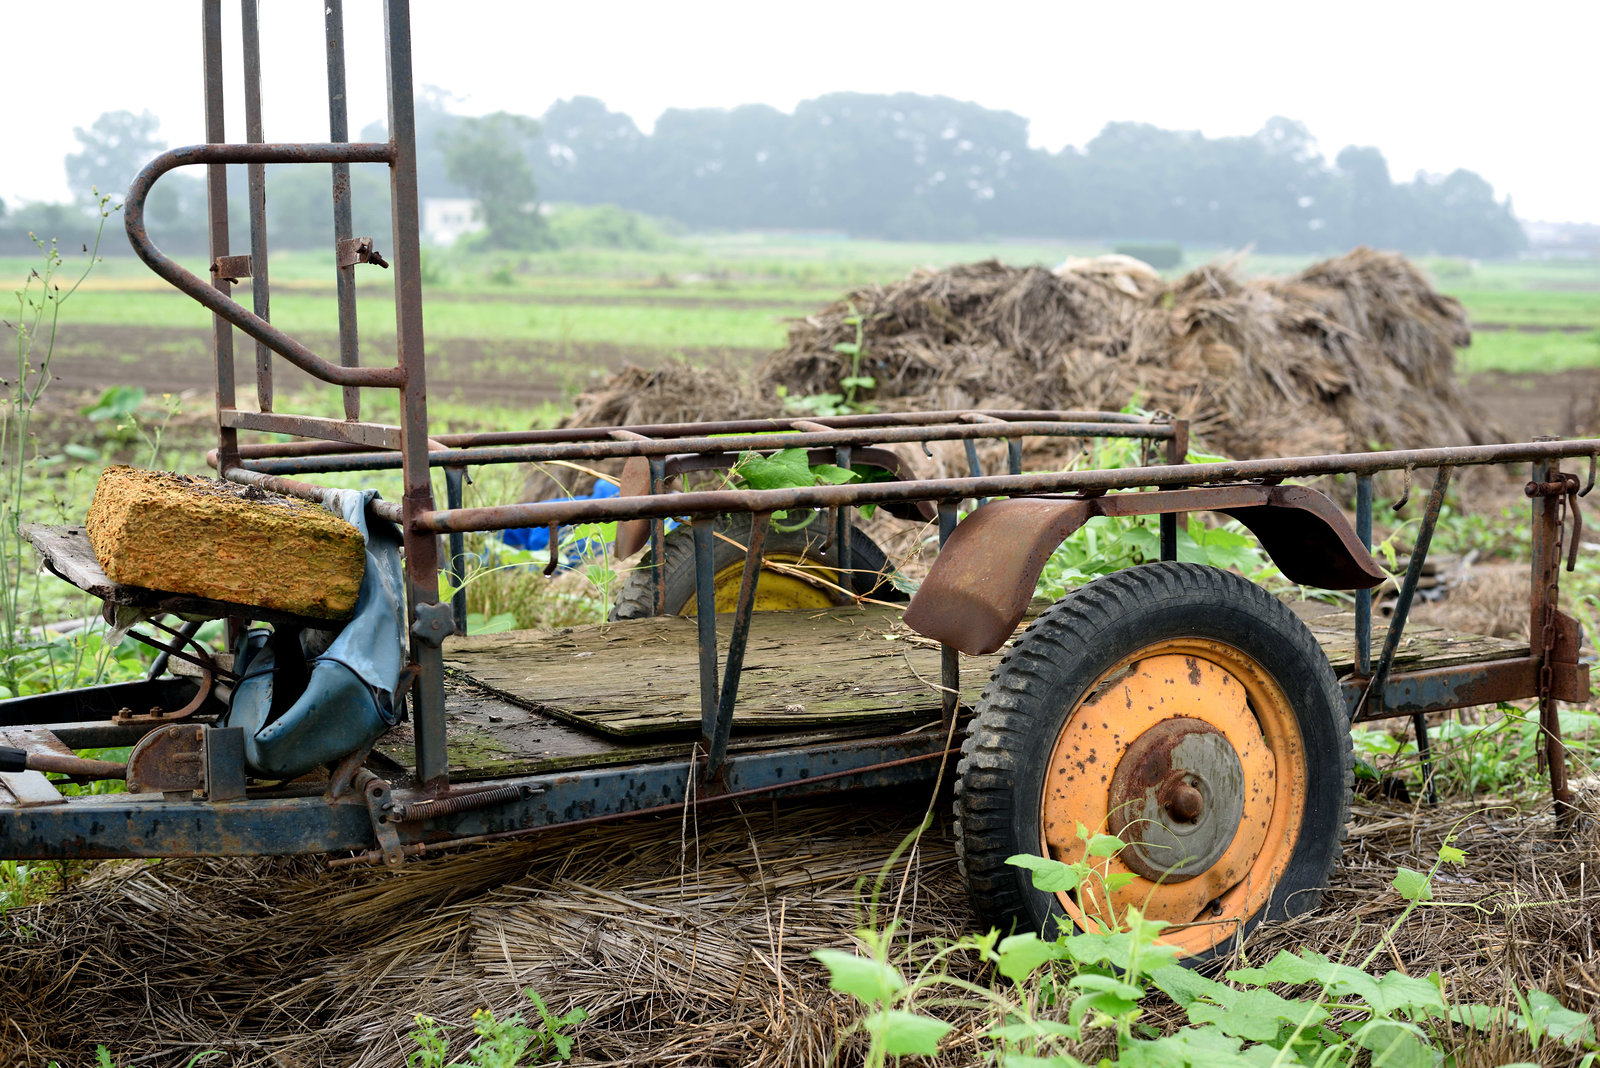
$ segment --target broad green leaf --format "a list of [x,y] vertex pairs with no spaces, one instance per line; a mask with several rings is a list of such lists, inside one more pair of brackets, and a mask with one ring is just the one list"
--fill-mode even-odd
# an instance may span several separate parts
[[[1279,1052],[1268,1047],[1251,1047],[1252,1050],[1266,1050],[1269,1056],[1265,1059],[1250,1056],[1251,1050],[1241,1052],[1241,1040],[1223,1034],[1214,1028],[1183,1028],[1170,1035],[1150,1041],[1135,1042],[1121,1054],[1115,1063],[1120,1068],[1183,1068],[1188,1065],[1197,1068],[1253,1068],[1257,1065],[1271,1064]],[[1298,1062],[1285,1059],[1284,1064],[1294,1064]]]
[[1136,1001],[1144,996],[1143,989],[1114,976],[1092,973],[1082,973],[1072,978],[1066,985],[1071,989],[1078,989],[1087,991],[1108,993],[1118,997]]
[[1059,952],[1055,946],[1040,939],[1037,934],[1030,932],[1010,936],[999,942],[997,970],[1014,984],[1020,985],[1043,964],[1059,956]]
[[1372,1006],[1387,1016],[1402,1012],[1413,1015],[1430,1011],[1442,1017],[1447,1007],[1442,990],[1438,984],[1438,972],[1426,978],[1412,977],[1391,969],[1378,983],[1383,1005]]
[[1090,856],[1105,858],[1113,856],[1126,845],[1120,838],[1113,835],[1101,833],[1093,836],[1088,842],[1087,851]]
[[1286,950],[1281,950],[1265,967],[1237,969],[1228,972],[1226,976],[1229,980],[1254,986],[1264,986],[1275,983],[1296,985],[1319,982],[1328,974],[1326,960],[1307,959],[1303,956]]
[[860,346],[854,342],[843,342],[837,343],[833,346],[833,351],[846,355],[854,356],[860,354]]
[[1561,1043],[1569,1045],[1587,1044],[1592,1045],[1595,1041],[1595,1028],[1593,1023],[1586,1015],[1566,1008],[1552,995],[1540,990],[1532,990],[1527,994],[1528,1015],[1535,1027]]
[[1449,845],[1445,845],[1440,847],[1438,854],[1440,861],[1444,863],[1462,863],[1466,858],[1466,852],[1458,848]]
[[885,1051],[894,1056],[932,1056],[938,1053],[939,1042],[952,1028],[951,1024],[904,1010],[886,1009],[864,1018],[861,1025],[882,1043]]
[[807,451],[799,448],[781,450],[769,456],[750,453],[744,454],[734,468],[748,487],[757,490],[766,489],[808,487],[816,483],[809,464]]
[[840,380],[839,386],[846,389],[876,389],[876,379],[871,376],[850,376]]
[[905,986],[905,980],[899,971],[891,965],[845,951],[830,949],[820,949],[813,952],[813,956],[827,967],[830,973],[830,987],[834,990],[850,994],[870,1006],[883,1002]]
[[1070,892],[1078,887],[1082,878],[1081,869],[1055,860],[1028,854],[1018,854],[1007,858],[1007,863],[1031,871],[1034,888],[1047,893]]
[[1189,1020],[1196,1025],[1214,1024],[1225,1034],[1257,1042],[1273,1042],[1285,1028],[1316,1026],[1328,1017],[1328,1011],[1317,1004],[1289,1000],[1267,990],[1257,988],[1241,991],[1226,1008],[1205,1002],[1197,1002],[1188,1008]]
[[1405,867],[1400,867],[1392,884],[1402,897],[1409,901],[1429,901],[1433,896],[1428,875]]
[[986,1032],[986,1036],[1005,1042],[1017,1042],[1030,1038],[1045,1036],[1057,1036],[1079,1041],[1081,1036],[1080,1031],[1068,1024],[1046,1019],[1015,1020]]
[[1046,1057],[1027,1054],[1012,1053],[1003,1055],[999,1062],[1000,1068],[1089,1068],[1085,1063],[1070,1055],[1064,1053]]
[[1391,1020],[1381,1019],[1369,1021],[1357,1030],[1352,1037],[1359,1046],[1370,1051],[1373,1068],[1433,1068],[1436,1062],[1434,1054],[1424,1043],[1422,1034],[1414,1026]]
[[1208,997],[1217,1003],[1226,1004],[1224,998],[1235,993],[1233,989],[1212,979],[1203,976],[1191,969],[1176,965],[1168,965],[1152,971],[1149,975],[1151,982],[1185,1010],[1203,997]]
[[849,483],[857,480],[859,476],[852,470],[829,464],[820,464],[809,467],[810,473],[813,479],[813,484],[821,484],[832,485]]

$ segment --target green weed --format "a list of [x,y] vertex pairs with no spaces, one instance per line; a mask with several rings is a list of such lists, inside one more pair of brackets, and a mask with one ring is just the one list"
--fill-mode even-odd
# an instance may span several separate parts
[[[860,952],[824,949],[812,954],[829,970],[831,987],[854,998],[865,1012],[857,1026],[867,1037],[866,1065],[876,1068],[892,1057],[937,1055],[954,1027],[937,1013],[952,1006],[980,1009],[989,1021],[979,1041],[982,1059],[1010,1068],[1147,1068],[1305,1065],[1323,1068],[1364,1065],[1410,1068],[1452,1063],[1452,1047],[1463,1032],[1521,1032],[1535,1051],[1553,1048],[1581,1051],[1587,1067],[1600,1055],[1593,1022],[1541,991],[1516,992],[1514,1007],[1450,1002],[1440,973],[1417,978],[1394,970],[1378,976],[1371,969],[1379,954],[1412,915],[1432,901],[1431,881],[1442,865],[1463,863],[1467,855],[1446,840],[1429,872],[1400,868],[1391,885],[1407,904],[1366,958],[1353,965],[1309,951],[1281,952],[1263,967],[1235,968],[1217,980],[1178,965],[1177,950],[1159,942],[1164,925],[1130,906],[1116,924],[1045,939],[1034,933],[988,934],[900,946],[894,924],[857,931]],[[1088,848],[1084,860],[1072,863],[1019,855],[1010,861],[1031,870],[1034,886],[1049,893],[1106,877],[1093,858],[1114,856],[1122,841],[1079,827]],[[1146,1000],[1160,992],[1182,1009],[1184,1023],[1163,1033],[1143,1022]],[[965,955],[989,965],[997,978],[988,986],[952,975],[951,962]]]
[[466,1053],[466,1060],[448,1060],[451,1042],[443,1027],[433,1018],[423,1015],[415,1017],[416,1028],[407,1035],[418,1048],[407,1057],[406,1068],[446,1068],[460,1065],[475,1068],[516,1068],[528,1064],[570,1060],[575,1039],[566,1032],[570,1027],[587,1019],[587,1011],[577,1007],[558,1017],[550,1013],[543,999],[530,987],[523,992],[531,1001],[539,1017],[538,1026],[530,1026],[519,1012],[500,1020],[487,1008],[477,1010],[472,1016],[473,1030],[478,1041]]

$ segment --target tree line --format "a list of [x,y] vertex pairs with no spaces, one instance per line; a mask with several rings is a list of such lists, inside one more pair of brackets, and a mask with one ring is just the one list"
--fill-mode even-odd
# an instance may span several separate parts
[[[426,86],[417,99],[418,170],[422,196],[471,198],[479,201],[485,244],[542,248],[554,241],[537,201],[610,204],[700,228],[813,230],[892,239],[953,240],[987,237],[1175,242],[1202,247],[1255,247],[1265,252],[1316,253],[1365,244],[1411,252],[1490,258],[1515,254],[1527,245],[1509,200],[1468,169],[1395,181],[1379,149],[1350,145],[1328,161],[1303,123],[1275,116],[1250,136],[1216,137],[1129,122],[1111,123],[1085,145],[1052,152],[1028,146],[1025,117],[937,95],[834,93],[803,102],[790,114],[765,105],[666,110],[648,135],[628,116],[589,96],[558,101],[537,118],[505,112],[470,118],[451,113],[448,93]],[[138,167],[164,148],[151,113],[112,112],[77,133],[82,149],[65,160],[74,189],[124,189]],[[321,168],[269,167],[269,217],[278,247],[322,246],[331,227],[327,172]],[[152,229],[181,244],[203,243],[203,184],[198,177],[173,173],[159,183],[147,209]],[[358,232],[387,233],[387,184],[380,168],[352,168]],[[243,227],[243,172],[229,180],[235,225]],[[384,140],[381,123],[362,130],[362,140]]]

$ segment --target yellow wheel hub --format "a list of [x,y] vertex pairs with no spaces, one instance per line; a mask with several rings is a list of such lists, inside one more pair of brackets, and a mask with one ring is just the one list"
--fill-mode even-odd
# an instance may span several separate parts
[[[1096,873],[1074,892],[1056,895],[1066,913],[1081,929],[1104,929],[1131,906],[1170,925],[1162,940],[1189,953],[1202,952],[1234,935],[1240,923],[1266,905],[1295,848],[1303,815],[1308,762],[1292,706],[1275,681],[1249,656],[1227,644],[1197,637],[1160,642],[1123,660],[1101,678],[1070,715],[1054,746],[1041,800],[1042,854],[1071,864],[1084,860],[1087,845],[1078,831],[1118,833],[1128,845],[1117,858],[1089,858]],[[1107,876],[1132,877],[1123,886],[1107,890]]]
[[[790,554],[772,554],[763,557],[762,566],[757,578],[754,611],[825,609],[840,603],[831,588],[841,585],[838,572],[807,559]],[[744,562],[740,561],[718,570],[713,581],[715,610],[719,613],[735,612],[744,572]],[[697,610],[697,596],[691,595],[680,611],[680,616],[693,616]],[[775,563],[781,566],[781,570],[768,566]]]

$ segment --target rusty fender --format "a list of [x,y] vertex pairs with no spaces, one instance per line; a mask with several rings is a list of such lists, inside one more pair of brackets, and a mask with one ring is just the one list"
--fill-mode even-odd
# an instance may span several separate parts
[[1210,510],[1235,518],[1256,536],[1277,567],[1293,582],[1313,587],[1344,590],[1373,588],[1385,578],[1339,509],[1323,494],[1307,487],[1250,485],[1211,487],[1144,493],[1117,493],[1084,499],[1014,498],[985,504],[957,526],[904,614],[908,627],[972,655],[994,652],[1013,634],[1027,607],[1048,557],[1064,540],[1095,516],[1127,516]]

